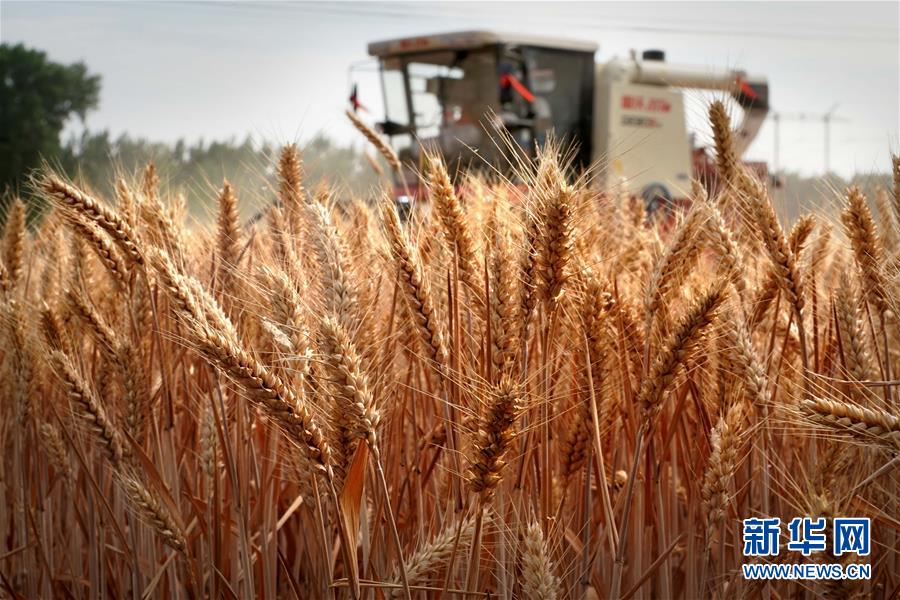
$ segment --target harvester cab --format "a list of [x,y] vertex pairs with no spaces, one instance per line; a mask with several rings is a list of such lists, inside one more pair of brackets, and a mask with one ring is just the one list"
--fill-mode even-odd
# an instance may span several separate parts
[[[529,150],[552,130],[559,136],[574,140],[590,139],[595,44],[536,38],[502,36],[488,32],[464,32],[371,43],[368,52],[380,60],[386,118],[380,126],[404,162],[417,164],[421,149],[439,148],[449,160],[469,165],[475,162],[496,163],[503,150],[486,140],[488,126],[502,124],[523,149]],[[579,161],[584,165],[590,161],[589,148],[583,148]]]
[[[688,193],[691,175],[707,176],[710,161],[702,149],[693,148],[685,121],[683,88],[718,90],[730,94],[745,113],[734,134],[742,153],[758,132],[768,110],[768,87],[764,78],[751,78],[739,71],[712,72],[706,69],[667,65],[661,51],[648,51],[641,56],[595,64],[597,43],[483,31],[468,31],[374,42],[368,52],[380,62],[385,118],[379,125],[407,169],[399,185],[415,190],[414,168],[419,165],[423,150],[438,148],[453,166],[477,168],[488,165],[501,169],[511,163],[511,151],[533,154],[535,146],[551,135],[574,148],[574,166],[581,169],[599,160],[602,174],[624,184],[630,193],[650,203],[675,202]],[[512,147],[490,138],[495,127],[505,131]]]

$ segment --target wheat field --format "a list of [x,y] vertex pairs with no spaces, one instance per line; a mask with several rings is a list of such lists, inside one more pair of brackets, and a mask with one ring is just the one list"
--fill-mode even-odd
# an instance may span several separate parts
[[[900,587],[900,414],[897,403],[900,362],[900,159],[893,158],[895,189],[879,191],[873,205],[856,189],[842,190],[839,220],[809,213],[785,230],[762,183],[744,171],[733,153],[725,108],[717,102],[710,109],[718,160],[718,180],[711,188],[695,182],[691,207],[666,219],[650,214],[618,187],[598,191],[589,176],[570,173],[563,148],[551,143],[517,166],[519,185],[488,175],[465,175],[456,186],[439,154],[429,154],[421,175],[428,192],[403,219],[386,191],[369,201],[340,199],[329,188],[304,189],[302,160],[295,146],[284,146],[277,164],[278,191],[260,221],[241,223],[238,191],[225,182],[218,196],[218,217],[209,227],[187,227],[178,195],[165,189],[153,167],[116,182],[116,198],[100,199],[49,168],[34,176],[34,190],[52,208],[30,229],[22,202],[13,204],[5,225],[0,266],[0,598],[715,598],[890,598]],[[830,560],[872,564],[870,581],[762,582],[742,578],[742,549],[742,518],[867,516],[872,522],[872,555]],[[357,121],[392,170],[401,165],[379,136]],[[791,562],[824,562],[826,555],[795,555]]]

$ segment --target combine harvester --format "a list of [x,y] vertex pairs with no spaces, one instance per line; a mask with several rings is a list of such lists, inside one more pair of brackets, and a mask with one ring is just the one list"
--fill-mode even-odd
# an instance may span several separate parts
[[[661,50],[645,50],[640,57],[616,58],[604,63],[595,63],[596,43],[522,35],[508,35],[485,31],[468,31],[372,42],[367,51],[379,60],[386,117],[378,125],[406,166],[396,189],[417,190],[413,167],[420,162],[422,148],[439,148],[450,164],[466,167],[509,164],[508,150],[489,139],[492,124],[504,128],[527,155],[549,135],[576,145],[575,168],[584,168],[597,161],[604,166],[600,175],[624,181],[630,194],[644,199],[649,209],[681,203],[688,195],[692,175],[709,182],[714,169],[704,148],[695,147],[686,126],[683,90],[716,90],[730,95],[743,110],[743,117],[734,133],[737,154],[741,156],[757,134],[769,110],[767,80],[735,70],[715,72],[704,68],[668,64]],[[351,100],[354,110],[360,106],[355,85]],[[755,170],[765,177],[765,164],[754,164]]]

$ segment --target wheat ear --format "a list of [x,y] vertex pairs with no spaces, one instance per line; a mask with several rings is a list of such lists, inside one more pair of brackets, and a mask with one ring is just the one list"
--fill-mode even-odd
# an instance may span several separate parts
[[220,287],[224,292],[229,287],[231,270],[237,267],[240,256],[240,228],[237,197],[231,184],[226,179],[218,195],[217,241],[218,259],[218,280]]
[[709,117],[712,128],[716,153],[716,161],[718,174],[726,186],[732,186],[736,184],[739,173],[738,159],[734,150],[730,120],[723,102],[717,99],[709,107]]
[[744,262],[742,254],[738,245],[720,212],[716,206],[708,204],[709,218],[707,227],[703,229],[707,241],[715,252],[719,255],[721,267],[735,288],[741,301],[746,301],[746,281],[741,268]]
[[498,234],[491,258],[490,271],[490,289],[491,293],[490,304],[491,326],[491,360],[495,375],[494,381],[499,381],[503,376],[511,373],[517,359],[521,343],[518,329],[520,317],[519,291],[520,285],[516,272],[516,266],[510,248],[510,240],[506,231]]
[[[462,522],[451,522],[429,540],[418,550],[406,558],[408,580],[410,585],[417,585],[426,581],[427,576],[443,566],[450,558],[455,548],[467,548],[471,543],[475,524],[473,516]],[[401,590],[396,588],[390,592],[392,598],[401,598]],[[401,584],[399,574],[392,578],[391,583],[396,586]]]
[[36,366],[36,358],[34,354],[31,341],[26,330],[25,312],[21,303],[15,300],[9,300],[0,306],[4,313],[0,317],[0,327],[6,334],[6,338],[11,347],[7,354],[10,360],[6,363],[11,373],[11,384],[14,403],[13,407],[14,423],[16,427],[24,427],[34,407],[36,387],[34,381]]
[[791,306],[801,315],[804,304],[802,292],[803,287],[800,272],[796,262],[796,256],[790,247],[779,222],[763,185],[749,174],[744,174],[742,180],[747,188],[753,192],[751,200],[754,208],[757,226],[772,263],[779,287],[786,296]]
[[347,110],[346,114],[348,118],[354,126],[373,146],[384,158],[388,164],[395,173],[399,173],[401,169],[401,163],[395,151],[384,141],[380,135],[364,122],[354,112]]
[[388,518],[393,539],[400,562],[400,575],[406,597],[410,599],[410,594],[407,571],[402,554],[402,546],[391,506],[389,502],[390,494],[383,468],[377,434],[377,429],[380,419],[380,414],[375,404],[368,379],[361,365],[359,355],[344,327],[335,318],[328,316],[322,322],[320,328],[320,350],[324,356],[325,370],[335,392],[336,404],[343,409],[348,418],[353,435],[363,439],[370,449],[385,500],[388,504]]
[[571,263],[573,240],[574,189],[564,182],[562,173],[556,172],[553,181],[546,190],[546,199],[538,206],[539,213],[538,220],[541,224],[541,230],[537,240],[535,256],[538,277],[537,296],[553,305],[557,302],[571,274]]
[[459,267],[461,279],[478,300],[482,299],[481,293],[483,285],[478,275],[478,263],[475,246],[464,211],[450,178],[446,165],[440,156],[430,154],[427,158],[428,169],[427,173],[429,196],[441,222],[444,235],[450,247],[451,252],[455,251],[459,258]]
[[61,382],[71,403],[75,414],[87,424],[90,430],[102,447],[114,468],[121,469],[130,454],[128,447],[124,445],[120,434],[106,414],[104,409],[94,391],[84,379],[68,356],[57,350],[52,350],[49,355],[50,362]]
[[767,379],[765,371],[754,349],[750,333],[740,316],[735,313],[728,322],[723,325],[725,337],[726,351],[722,359],[728,371],[739,377],[744,382],[744,393],[749,402],[758,408],[764,407],[768,401],[767,394]]
[[842,433],[867,444],[875,444],[892,452],[900,451],[900,418],[883,410],[862,407],[854,404],[815,397],[801,402],[801,409],[813,423],[823,426],[833,431]]
[[130,260],[138,264],[143,262],[136,236],[131,226],[114,211],[97,200],[53,174],[49,174],[39,181],[39,186],[53,201],[56,205],[72,214],[76,214],[92,222],[102,229],[120,248]]
[[481,496],[483,505],[489,500],[500,483],[505,465],[504,457],[511,447],[516,437],[515,424],[521,411],[520,394],[517,386],[510,377],[504,376],[497,387],[492,393],[485,411],[479,420],[477,437],[472,445],[468,481],[470,489]]
[[728,486],[734,475],[740,448],[739,441],[740,429],[743,417],[743,405],[738,402],[731,405],[724,415],[720,417],[712,432],[710,440],[712,448],[704,475],[701,490],[701,495],[704,511],[707,517],[707,545],[709,544],[714,532],[723,523],[729,502]]
[[5,297],[9,295],[12,290],[13,284],[8,270],[2,260],[0,260],[0,296]]
[[85,219],[77,214],[72,214],[67,217],[67,222],[75,233],[81,237],[94,252],[108,272],[119,289],[123,290],[127,289],[131,273],[122,255],[101,228],[96,225],[91,221]]
[[[842,273],[839,282],[835,295],[835,312],[836,322],[848,374],[856,381],[864,381],[868,379],[870,358],[864,339],[865,330],[862,325],[859,307],[859,300],[846,273]],[[851,386],[853,395],[858,395],[859,390],[858,386]]]
[[[890,198],[890,193],[882,187],[878,187],[875,191],[875,204],[877,208],[879,220],[879,234],[886,252],[886,254],[890,254],[889,249],[894,249],[900,247],[900,224],[895,217]],[[896,256],[896,250],[892,253]]]
[[329,448],[322,430],[307,407],[279,377],[257,361],[242,345],[234,328],[218,308],[214,300],[195,282],[177,272],[169,259],[159,252],[150,253],[150,261],[160,278],[160,283],[175,302],[176,314],[189,330],[195,347],[209,361],[243,388],[249,401],[260,408],[272,421],[281,426],[292,441],[302,448],[316,469],[325,475],[327,481],[332,482],[333,476]]
[[137,223],[138,209],[137,205],[140,199],[132,192],[124,178],[118,176],[115,181],[115,187],[116,205],[122,214],[124,220],[130,227],[134,228]]
[[[782,277],[781,271],[777,265],[773,265],[768,271],[764,281],[757,290],[753,306],[754,311],[750,323],[754,324],[761,321],[781,287],[780,282]],[[790,232],[788,240],[788,246],[795,257],[802,251],[806,240],[815,223],[810,219],[800,218]]]
[[24,255],[26,236],[26,210],[25,205],[20,199],[16,198],[9,204],[3,238],[2,258],[6,268],[7,285],[11,289],[17,287],[23,275]]
[[428,359],[435,364],[439,372],[443,373],[448,364],[447,335],[445,323],[439,318],[424,268],[415,249],[401,225],[393,203],[388,197],[381,202],[381,212],[390,252],[399,275],[399,281],[404,298],[415,325],[419,339]]
[[51,422],[43,422],[39,424],[38,431],[41,441],[47,454],[47,457],[57,474],[61,477],[67,488],[71,489],[74,481],[74,471],[69,460],[68,452],[59,430]]
[[674,329],[668,341],[659,351],[649,371],[648,377],[643,381],[638,396],[639,403],[647,418],[651,418],[659,411],[661,396],[670,386],[675,377],[678,367],[684,363],[706,329],[711,326],[715,319],[717,310],[728,296],[722,286],[718,286],[703,294],[691,304]]
[[159,199],[160,178],[154,160],[149,160],[144,167],[140,183],[140,192],[147,200],[155,201]]
[[609,336],[607,319],[615,304],[610,293],[606,291],[605,286],[594,277],[590,277],[584,287],[582,306],[582,326],[587,343],[587,351],[590,358],[589,365],[584,359],[584,353],[579,353],[579,392],[573,421],[563,441],[562,450],[562,474],[567,478],[581,470],[587,457],[587,449],[592,444],[593,430],[593,411],[591,405],[591,391],[589,386],[593,385],[595,398],[604,400],[598,408],[598,416],[609,417],[612,395],[603,394],[602,389],[607,378],[607,365]]
[[100,344],[100,348],[121,374],[124,390],[123,405],[127,432],[138,441],[143,441],[144,425],[146,418],[144,401],[148,394],[146,376],[140,365],[139,351],[137,347],[123,340],[81,293],[69,290],[66,295],[70,309],[88,325],[91,332]]
[[703,204],[694,204],[690,213],[680,225],[664,253],[657,262],[651,276],[645,301],[645,316],[649,331],[654,318],[661,319],[666,315],[661,309],[672,292],[682,285],[696,263],[701,250],[700,242],[708,215]]
[[61,350],[67,353],[71,353],[71,342],[68,335],[65,330],[63,320],[55,306],[50,305],[45,302],[41,308],[38,327],[43,338],[48,344],[51,350]]
[[341,411],[347,415],[354,435],[368,443],[376,460],[379,455],[377,429],[380,419],[380,414],[375,404],[368,378],[362,368],[360,357],[346,330],[334,316],[327,316],[321,321],[319,329],[320,339],[319,350],[322,355],[326,376],[333,387],[335,399]]
[[295,236],[300,233],[301,213],[304,200],[302,161],[296,144],[287,144],[281,150],[277,167],[277,174],[279,186],[278,197],[285,215],[290,233]]
[[140,516],[151,526],[167,545],[179,552],[185,552],[187,545],[184,533],[172,515],[148,488],[136,478],[131,476],[122,474],[119,478],[128,497]]
[[306,210],[309,214],[310,229],[309,233],[319,266],[322,271],[321,285],[327,311],[334,314],[345,325],[348,332],[354,332],[359,324],[357,300],[358,296],[357,289],[351,278],[352,266],[346,258],[346,251],[340,235],[332,220],[330,212],[322,203],[316,202],[307,204]]
[[533,521],[526,528],[521,544],[521,582],[523,598],[530,600],[556,600],[560,583],[558,578],[553,571],[553,565],[547,545],[544,540],[540,525]]
[[845,231],[851,243],[855,259],[860,272],[860,278],[863,284],[863,290],[868,301],[882,313],[889,307],[884,278],[881,268],[883,261],[883,247],[865,197],[856,185],[847,192],[847,205],[841,216]]

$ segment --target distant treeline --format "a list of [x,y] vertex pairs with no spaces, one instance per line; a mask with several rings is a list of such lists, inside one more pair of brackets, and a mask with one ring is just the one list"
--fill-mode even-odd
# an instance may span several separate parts
[[[113,198],[115,178],[121,174],[127,178],[143,169],[150,160],[155,164],[165,187],[185,194],[191,214],[201,219],[210,215],[217,191],[226,177],[239,193],[243,214],[250,215],[274,198],[274,172],[279,146],[268,143],[257,143],[248,137],[241,141],[234,140],[163,143],[124,135],[114,138],[106,131],[98,133],[86,132],[79,136],[70,138],[63,144],[59,156],[50,162],[101,197]],[[369,197],[382,182],[364,155],[369,150],[363,146],[342,146],[321,134],[301,146],[306,187],[312,189],[326,181],[336,186],[345,197]],[[838,200],[849,186],[858,185],[871,201],[878,187],[890,188],[891,182],[889,174],[857,175],[848,181],[834,175],[827,177],[803,177],[793,172],[781,175],[781,186],[774,190],[775,203],[781,216],[789,223],[804,213],[814,209],[829,214],[829,207],[838,207]]]
[[892,177],[888,174],[890,167],[890,156],[886,153],[884,173],[858,174],[848,180],[835,175],[811,177],[803,177],[795,173],[786,173],[781,176],[782,186],[773,190],[774,203],[781,217],[790,223],[803,214],[814,210],[826,217],[837,219],[848,188],[852,186],[858,186],[868,199],[871,209],[875,214],[874,194],[879,187],[890,191],[892,187]]
[[[103,197],[113,197],[115,180],[118,175],[130,176],[144,168],[150,160],[154,163],[165,187],[186,194],[191,212],[198,217],[206,215],[215,198],[215,192],[226,178],[232,183],[241,198],[242,207],[247,211],[271,201],[275,194],[271,188],[279,147],[268,143],[256,143],[248,137],[242,141],[233,140],[188,142],[180,140],[172,145],[124,135],[114,138],[107,132],[87,133],[67,140],[54,164],[67,174]],[[360,148],[339,145],[322,135],[300,145],[306,186],[313,189],[325,180],[348,196],[367,196],[379,185],[379,179]]]

